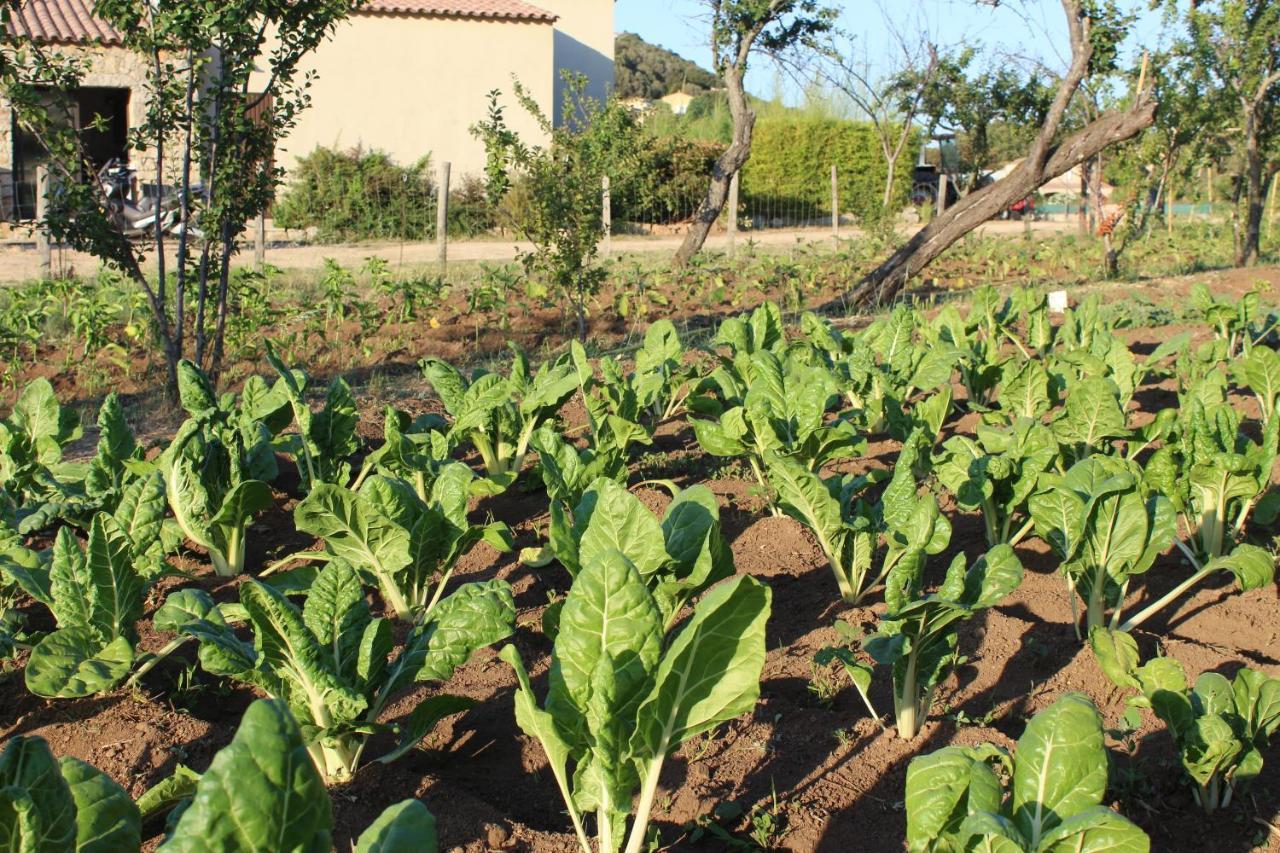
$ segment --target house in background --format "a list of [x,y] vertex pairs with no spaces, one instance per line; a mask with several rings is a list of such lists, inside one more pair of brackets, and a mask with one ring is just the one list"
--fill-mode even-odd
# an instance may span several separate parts
[[[154,174],[154,163],[135,152],[131,159],[128,149],[128,129],[143,121],[147,104],[141,87],[147,70],[143,58],[121,47],[121,34],[92,15],[93,0],[23,0],[12,16],[11,23],[19,33],[68,54],[90,59],[82,88],[71,94],[68,121],[81,127],[86,155],[96,169],[113,158],[135,161],[135,165]],[[42,145],[19,126],[7,102],[0,96],[0,219],[34,218],[36,167],[44,158]],[[101,117],[100,128],[89,128],[95,116]]]
[[[613,87],[613,0],[537,0],[537,5],[521,0],[366,0],[314,54],[307,65],[317,76],[310,90],[311,104],[277,152],[277,162],[287,170],[315,147],[380,149],[406,165],[430,154],[435,161],[451,161],[454,174],[480,174],[484,165],[484,146],[470,134],[470,127],[485,117],[488,91],[500,88],[508,124],[526,140],[538,141],[543,133],[512,97],[513,77],[519,80],[547,115],[563,120],[562,74],[567,70],[587,75],[589,94],[603,99]],[[130,160],[143,182],[155,180],[154,157],[127,148],[127,132],[141,122],[146,110],[145,63],[121,46],[120,34],[93,15],[93,0],[20,0],[10,22],[18,32],[63,51],[86,56],[90,61],[83,88],[75,94],[75,122],[86,127],[97,115],[105,119],[105,130],[86,132],[86,147],[95,166],[113,157]],[[21,131],[7,105],[0,98],[0,216],[30,218],[34,208],[35,168],[41,157],[40,146]]]
[[540,141],[543,133],[513,97],[513,77],[519,80],[548,116],[563,119],[562,73],[569,70],[587,75],[589,94],[603,99],[613,86],[613,0],[536,0],[537,6],[522,0],[370,0],[344,22],[309,62],[318,75],[310,91],[312,103],[283,144],[277,158],[286,169],[317,146],[342,149],[358,146],[383,150],[399,163],[409,164],[430,153],[434,161],[451,161],[453,175],[482,173],[485,159],[483,145],[470,134],[470,127],[485,117],[488,91],[501,89],[506,122],[526,141]]
[[664,96],[659,101],[669,106],[673,114],[678,115],[682,115],[686,114],[691,103],[695,100],[696,96],[684,91],[677,91]]

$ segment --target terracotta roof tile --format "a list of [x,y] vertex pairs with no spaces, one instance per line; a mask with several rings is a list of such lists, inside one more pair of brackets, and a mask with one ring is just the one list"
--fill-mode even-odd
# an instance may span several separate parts
[[99,41],[108,44],[117,44],[121,42],[121,34],[113,27],[97,18],[93,13],[93,0],[25,0],[20,2],[10,19],[15,34],[41,42],[64,43],[76,43]]
[[481,18],[546,22],[553,22],[558,18],[555,14],[520,0],[370,0],[359,8],[359,13],[382,13],[452,17]]
[[[93,0],[22,0],[11,18],[11,23],[17,35],[48,43],[80,43],[98,41],[107,44],[118,44],[122,41],[120,32],[93,14]],[[416,16],[474,18],[552,23],[558,18],[555,14],[520,0],[370,0],[358,8],[357,14],[396,14]]]

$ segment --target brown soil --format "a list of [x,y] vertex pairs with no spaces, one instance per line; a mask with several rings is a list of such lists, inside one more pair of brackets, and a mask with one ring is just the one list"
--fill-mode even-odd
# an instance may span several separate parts
[[[687,745],[666,763],[655,818],[668,849],[719,850],[721,841],[691,841],[684,827],[728,800],[776,818],[773,850],[894,851],[903,849],[905,771],[911,757],[951,744],[990,741],[1011,747],[1030,716],[1069,690],[1083,691],[1096,702],[1109,726],[1118,726],[1125,696],[1105,680],[1074,634],[1070,596],[1044,543],[1031,537],[1018,548],[1028,572],[1022,585],[1009,599],[961,628],[961,650],[968,660],[947,679],[931,719],[915,742],[901,742],[870,719],[855,692],[836,670],[816,672],[812,660],[819,648],[837,643],[836,619],[870,629],[883,605],[851,609],[839,603],[832,577],[810,535],[794,521],[763,515],[752,485],[700,456],[689,431],[667,428],[643,463],[643,476],[670,476],[683,484],[707,481],[722,500],[722,516],[739,572],[757,576],[773,587],[774,601],[760,701],[755,712]],[[474,709],[444,723],[418,750],[389,766],[367,765],[352,783],[332,791],[340,850],[389,803],[418,796],[437,814],[443,849],[572,851],[575,842],[539,746],[522,735],[513,721],[513,674],[489,649],[461,669],[447,690],[482,700]],[[227,741],[254,693],[199,672],[189,648],[149,674],[140,693],[50,703],[28,694],[16,669],[0,697],[0,737],[35,733],[49,740],[55,752],[92,761],[136,795],[183,763],[201,770]],[[1159,851],[1280,850],[1280,754],[1270,749],[1264,771],[1246,797],[1221,814],[1206,818],[1194,805],[1168,734],[1149,715],[1137,737],[1111,743],[1115,766],[1110,802],[1146,829]],[[1210,580],[1138,634],[1145,655],[1159,647],[1182,662],[1192,678],[1204,671],[1233,672],[1244,664],[1280,676],[1280,614],[1275,587],[1239,595],[1226,583]],[[540,629],[540,614],[551,596],[568,588],[569,577],[557,566],[531,571],[514,560],[519,548],[536,544],[546,521],[546,495],[517,488],[476,508],[510,523],[518,536],[515,552],[502,556],[482,544],[464,561],[462,580],[507,579],[515,590],[518,612],[517,643],[539,691],[544,689],[550,646]],[[291,525],[292,500],[281,492],[278,507],[252,526],[250,563],[262,565],[309,544]],[[1106,292],[1109,299],[1141,297],[1175,303],[1193,280],[1209,280],[1217,293],[1242,293],[1258,279],[1280,280],[1275,269],[1149,283]],[[1184,577],[1188,569],[1172,554],[1162,557],[1130,595],[1130,606],[1156,597]],[[980,520],[949,508],[956,526],[950,552],[931,561],[936,573],[960,550],[973,557],[984,550]],[[164,590],[195,582],[222,600],[234,598],[234,584],[203,575],[196,581],[168,581]],[[889,723],[892,710],[888,674],[879,670],[870,697]],[[888,467],[896,447],[877,442],[855,467]],[[1184,329],[1166,327],[1128,333],[1139,351]],[[404,716],[428,690],[423,686],[388,710],[388,721]],[[361,430],[377,436],[381,406],[366,399],[368,420]],[[1158,386],[1142,394],[1146,406],[1169,405]],[[166,641],[143,624],[143,646],[156,650]],[[431,404],[416,394],[395,403],[420,410]],[[47,628],[47,617],[32,607],[33,628]],[[375,740],[367,754],[378,756],[390,743]],[[745,818],[725,825],[745,838]],[[657,508],[664,498],[646,490],[644,499]],[[195,570],[203,561],[190,554],[182,567]]]

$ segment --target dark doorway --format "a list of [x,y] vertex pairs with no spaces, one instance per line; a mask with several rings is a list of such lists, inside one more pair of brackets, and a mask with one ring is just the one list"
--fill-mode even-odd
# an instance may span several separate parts
[[[50,92],[51,107],[66,111],[66,121],[79,129],[88,166],[94,174],[109,160],[116,158],[128,162],[128,110],[130,90],[126,88],[86,87],[74,91],[69,97],[59,97]],[[15,203],[14,215],[18,219],[34,219],[36,214],[36,191],[37,167],[47,159],[47,154],[40,140],[26,130],[15,120],[12,129],[13,150],[12,154]],[[93,174],[86,174],[84,179],[92,179]]]
[[128,111],[130,90],[121,88],[93,88],[80,88],[76,93],[82,141],[85,155],[95,172],[113,158],[128,161]]

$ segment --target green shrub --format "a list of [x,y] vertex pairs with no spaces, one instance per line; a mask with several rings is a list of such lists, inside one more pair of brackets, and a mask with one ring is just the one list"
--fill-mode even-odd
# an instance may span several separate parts
[[690,217],[705,192],[709,174],[724,147],[718,143],[695,141],[672,137],[648,137],[642,141],[629,168],[623,169],[623,178],[611,187],[614,222],[670,223]]
[[[275,223],[283,228],[315,228],[320,242],[378,239],[434,240],[436,227],[436,188],[429,154],[408,166],[399,165],[386,152],[356,148],[343,151],[319,147],[300,160],[291,174],[289,184],[274,208]],[[450,235],[473,236],[493,228],[495,213],[486,201],[482,181],[465,175],[452,188],[448,227]]]
[[[811,218],[830,213],[830,169],[833,164],[838,167],[840,207],[864,221],[875,221],[883,215],[882,197],[887,170],[874,129],[870,124],[824,117],[800,116],[764,117],[755,127],[751,156],[743,170],[741,192],[748,209],[767,203]],[[912,168],[918,153],[918,139],[900,156],[895,183],[894,202],[887,213],[897,212],[906,201],[911,184]]]

